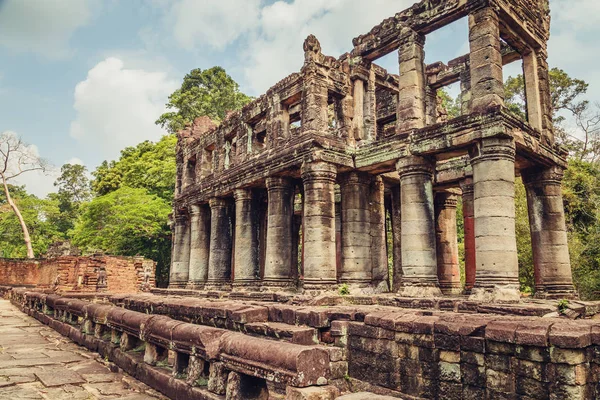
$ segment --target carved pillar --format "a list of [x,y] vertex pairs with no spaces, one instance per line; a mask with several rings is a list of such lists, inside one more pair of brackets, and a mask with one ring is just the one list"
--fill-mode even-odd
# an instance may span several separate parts
[[475,287],[473,291],[474,299],[518,301],[520,297],[519,290],[518,267],[515,228],[514,180],[515,176],[515,146],[513,141],[509,139],[492,138],[482,140],[471,153],[471,162],[473,170],[474,193],[475,241],[477,266]]
[[547,49],[537,49],[535,56],[536,58],[537,73],[539,89],[539,98],[541,110],[541,122],[544,135],[552,145],[555,141],[554,134],[553,113],[551,95],[549,72],[549,66],[547,60]]
[[335,211],[334,188],[337,172],[335,165],[329,163],[317,161],[303,164],[302,169],[302,176],[304,188],[303,243],[304,289],[327,289],[336,283],[336,251],[335,228]]
[[398,185],[391,188],[391,212],[393,244],[393,256],[394,260],[393,269],[393,284],[392,291],[396,292],[400,290],[402,283],[402,268],[401,225],[400,186]]
[[176,212],[173,236],[172,257],[169,281],[169,288],[184,288],[188,281],[189,275],[190,247],[190,234],[189,215],[186,213],[182,213]]
[[206,281],[208,274],[208,268],[210,248],[210,208],[205,204],[203,205],[194,205],[190,207],[191,232],[190,237],[191,242],[190,257],[189,278],[188,287],[192,289],[201,288]]
[[268,194],[268,216],[267,229],[265,270],[263,284],[269,286],[276,286],[283,287],[292,285],[292,233],[293,211],[293,188],[289,178],[281,177],[271,177],[266,179],[266,183]]
[[381,176],[377,176],[372,179],[370,190],[369,201],[371,225],[371,254],[372,276],[373,284],[378,287],[379,291],[389,291],[388,280],[388,271],[385,224],[385,206],[384,197],[385,187]]
[[227,200],[220,198],[212,198],[209,202],[211,210],[211,224],[210,247],[209,266],[207,284],[208,286],[219,287],[229,284],[231,279],[232,240],[232,228],[230,210],[229,204]]
[[364,111],[364,124],[365,140],[377,140],[377,110],[376,87],[376,80],[375,67],[372,63],[369,67],[369,78],[367,84],[367,91],[365,96]]
[[438,192],[435,197],[436,233],[436,248],[439,286],[444,294],[459,294],[461,290],[460,270],[458,249],[456,217],[457,197],[456,193],[446,192]]
[[525,83],[527,114],[527,119],[530,125],[541,132],[543,131],[542,119],[543,117],[543,111],[540,99],[540,81],[538,77],[538,62],[535,50],[529,48],[529,52],[523,55],[523,74]]
[[425,126],[425,118],[426,80],[424,70],[424,52],[425,36],[418,33],[407,27],[403,27],[400,34],[399,61],[399,68],[400,72],[399,81],[399,92],[397,110],[396,133],[407,132],[408,130],[421,128]]
[[526,187],[533,254],[535,281],[536,297],[547,298],[557,298],[574,297],[574,292],[568,246],[561,186],[563,172],[558,166],[546,169],[539,169],[524,171],[523,178]]
[[353,131],[353,140],[348,140],[348,145],[354,145],[355,141],[359,141],[365,139],[364,124],[364,113],[365,91],[365,82],[360,79],[355,79],[353,82],[353,90],[354,112],[354,116],[352,121]]
[[257,230],[253,228],[253,206],[252,191],[249,189],[238,189],[234,191],[235,207],[235,231],[234,268],[234,286],[251,286],[257,283],[258,269],[258,251]]
[[399,160],[396,166],[400,176],[401,198],[401,240],[403,279],[401,291],[405,294],[417,296],[441,294],[438,286],[435,231],[432,181],[433,177],[434,167],[430,161],[422,157],[416,156],[408,156]]
[[476,272],[476,253],[475,248],[474,217],[474,195],[473,182],[472,178],[465,178],[460,184],[462,192],[462,203],[464,230],[465,273],[465,291],[467,294],[471,291],[475,284]]
[[370,284],[372,279],[370,219],[369,204],[369,191],[370,177],[367,173],[351,172],[343,177],[340,184],[341,192],[341,207],[342,265],[340,277],[341,282],[349,283]]
[[499,19],[495,11],[490,7],[477,10],[469,15],[470,66],[471,74],[471,85],[472,99],[471,108],[472,112],[482,112],[491,107],[504,105],[504,94],[501,47],[500,42]]

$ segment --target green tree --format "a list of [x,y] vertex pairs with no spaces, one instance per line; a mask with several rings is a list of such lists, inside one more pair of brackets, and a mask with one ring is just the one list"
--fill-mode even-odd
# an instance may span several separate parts
[[[24,222],[27,226],[31,239],[34,256],[40,256],[46,252],[48,245],[63,238],[61,233],[54,222],[59,214],[57,201],[40,199],[35,196],[28,194],[22,186],[7,185],[12,200],[20,210]],[[4,193],[0,193],[0,257],[15,258],[22,258],[28,256],[28,249],[23,240],[21,224],[19,220],[12,210]]]
[[133,256],[138,255],[153,259],[158,262],[157,273],[159,279],[163,278],[168,267],[170,254],[170,231],[168,225],[168,216],[171,211],[170,202],[142,188],[122,187],[105,195],[97,197],[81,206],[81,215],[72,232],[72,242],[85,252],[92,252],[100,250],[115,255]]
[[27,258],[34,258],[35,254],[32,243],[31,235],[27,224],[19,206],[12,198],[8,183],[28,172],[37,171],[46,171],[47,163],[43,159],[39,157],[36,150],[23,142],[20,137],[11,132],[7,131],[0,135],[0,180],[3,186],[5,200],[12,210],[18,220],[22,233],[22,238],[25,245]]
[[146,140],[134,147],[128,147],[121,151],[121,155],[118,161],[104,162],[91,174],[95,177],[91,183],[94,193],[99,196],[108,194],[122,187],[139,188],[146,189],[149,193],[154,194],[168,201],[172,200],[174,193],[176,174],[175,149],[177,140],[174,135],[166,135],[155,143]]
[[79,215],[79,209],[81,204],[91,199],[91,193],[89,180],[87,176],[87,170],[85,166],[76,164],[64,164],[61,169],[61,174],[54,183],[54,186],[58,188],[58,192],[49,194],[48,198],[58,202],[60,214],[55,222],[59,230],[65,234],[74,227],[74,224]]
[[240,92],[239,86],[226,72],[222,67],[216,66],[206,70],[194,69],[184,77],[181,87],[169,96],[169,101],[166,105],[168,109],[173,110],[162,114],[156,123],[171,133],[175,133],[192,123],[195,118],[201,116],[208,116],[218,123],[225,118],[227,112],[239,109],[249,102],[252,98]]

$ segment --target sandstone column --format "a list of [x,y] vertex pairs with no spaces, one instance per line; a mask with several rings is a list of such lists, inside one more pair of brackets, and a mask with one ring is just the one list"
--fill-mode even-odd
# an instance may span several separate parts
[[268,215],[266,241],[266,254],[264,278],[262,283],[267,286],[286,287],[292,285],[291,275],[292,261],[293,190],[291,182],[289,178],[281,177],[270,177],[266,179],[266,183],[268,194],[268,206],[267,211]]
[[482,112],[491,107],[504,105],[504,94],[501,47],[500,42],[499,19],[495,11],[490,6],[476,11],[469,15],[470,66],[471,74],[471,89],[472,95],[471,112]]
[[438,192],[435,197],[436,230],[438,278],[440,288],[444,294],[459,294],[461,290],[460,270],[458,248],[456,218],[457,194],[450,192]]
[[184,288],[188,281],[189,275],[190,247],[190,225],[188,213],[182,213],[178,212],[175,216],[175,222],[173,236],[173,249],[169,283],[169,288]]
[[381,176],[377,176],[372,179],[370,190],[369,202],[371,225],[371,253],[372,279],[374,286],[380,291],[389,291],[388,278],[388,268],[385,223],[385,203],[384,199],[385,191],[385,187]]
[[407,27],[403,27],[400,34],[399,61],[399,94],[397,108],[397,113],[396,132],[398,133],[420,128],[425,126],[425,114],[426,84],[424,70],[424,52],[425,36],[418,33]]
[[557,298],[574,297],[574,292],[568,246],[561,186],[563,171],[558,167],[539,169],[524,171],[523,178],[526,186],[534,265],[536,297],[547,298]]
[[465,292],[469,294],[475,284],[476,272],[475,244],[474,221],[474,195],[473,182],[472,178],[465,178],[460,184],[462,192],[462,207],[463,213],[464,235],[465,269]]
[[394,261],[393,268],[393,285],[392,289],[394,293],[401,289],[402,281],[402,266],[401,227],[400,186],[397,185],[391,188],[391,213],[392,225],[393,247],[393,257]]
[[194,205],[190,207],[191,232],[190,237],[191,242],[190,247],[190,257],[189,278],[188,287],[192,289],[197,289],[202,288],[206,281],[208,273],[208,269],[210,246],[210,211],[209,206],[205,205]]
[[400,176],[401,198],[401,242],[403,279],[401,292],[405,295],[412,296],[428,296],[441,294],[438,286],[435,231],[432,181],[433,177],[434,167],[430,161],[422,157],[416,156],[406,156],[398,161],[396,166]]
[[491,138],[482,140],[471,153],[471,160],[473,171],[474,193],[475,242],[477,267],[475,287],[473,291],[473,298],[489,301],[499,300],[518,301],[520,297],[519,289],[517,250],[516,246],[514,189],[515,169],[515,145],[511,139]]
[[527,119],[530,125],[541,132],[543,131],[542,118],[543,120],[543,112],[540,97],[540,83],[538,73],[537,57],[534,49],[529,49],[529,52],[523,55],[523,74],[525,83],[526,95]]
[[249,189],[238,189],[234,191],[235,207],[235,230],[234,269],[234,277],[233,286],[249,287],[257,284],[258,268],[258,250],[257,231],[253,227],[252,191]]
[[209,268],[208,273],[207,286],[218,288],[226,285],[230,283],[231,275],[232,242],[232,230],[230,210],[229,204],[227,200],[220,198],[213,198],[208,201],[211,209],[211,226],[210,245]]
[[334,188],[337,172],[335,165],[326,162],[316,161],[302,164],[302,176],[304,188],[303,243],[304,289],[328,289],[336,283],[336,251],[335,228],[335,209]]
[[358,172],[351,172],[342,178],[340,185],[341,191],[342,268],[340,276],[340,281],[345,283],[370,284],[372,279],[370,219],[369,204],[368,200],[370,179],[369,174]]

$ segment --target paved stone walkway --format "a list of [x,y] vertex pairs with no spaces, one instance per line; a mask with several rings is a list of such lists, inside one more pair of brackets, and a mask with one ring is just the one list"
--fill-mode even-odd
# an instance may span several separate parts
[[90,352],[20,311],[6,300],[0,299],[0,400],[38,399],[67,400],[119,399],[126,400],[157,399],[167,399],[152,389],[124,373],[115,366],[102,360],[98,354]]

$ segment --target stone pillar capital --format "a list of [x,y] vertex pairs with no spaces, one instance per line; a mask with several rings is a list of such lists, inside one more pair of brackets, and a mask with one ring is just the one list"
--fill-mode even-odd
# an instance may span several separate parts
[[174,216],[174,220],[175,224],[186,224],[189,218],[189,214],[185,212],[177,211]]
[[474,186],[472,177],[467,177],[460,181],[460,183],[459,183],[463,196],[470,195],[474,194]]
[[290,189],[292,184],[290,178],[286,177],[275,176],[266,178],[265,183],[266,186],[268,191],[275,190],[285,190]]
[[469,151],[472,165],[485,161],[501,160],[505,160],[513,162],[515,161],[515,144],[512,139],[498,138],[492,138],[488,139],[484,139]]
[[201,211],[201,205],[197,204],[193,204],[195,205],[190,205],[188,209],[189,215],[192,217],[197,216]]
[[458,203],[458,196],[456,193],[443,191],[436,193],[435,198],[435,206],[446,209],[456,208]]
[[305,162],[302,164],[301,173],[303,181],[307,182],[310,181],[318,181],[335,182],[337,175],[337,167],[333,164],[321,161],[317,161],[315,162]]
[[211,208],[223,208],[227,207],[227,200],[222,198],[213,198],[209,199],[209,205]]
[[399,159],[396,164],[396,168],[400,176],[400,177],[412,175],[427,175],[431,177],[433,176],[435,166],[433,162],[432,162],[426,158],[419,156],[410,155],[406,157]]
[[249,189],[235,189],[233,193],[234,198],[236,202],[239,202],[248,201],[252,199],[252,191]]
[[340,175],[340,184],[357,185],[369,185],[371,182],[371,176],[370,174],[358,171],[353,171],[346,174]]
[[409,45],[415,44],[423,47],[425,44],[426,37],[413,29],[409,25],[402,24],[399,35],[398,34],[398,39],[400,43],[399,53],[402,58],[403,50],[402,52],[404,46]]
[[564,174],[564,170],[558,166],[554,166],[549,168],[535,168],[529,169],[522,171],[522,178],[523,182],[526,186],[547,185],[561,185]]

